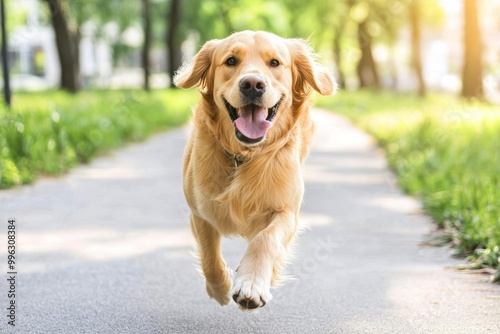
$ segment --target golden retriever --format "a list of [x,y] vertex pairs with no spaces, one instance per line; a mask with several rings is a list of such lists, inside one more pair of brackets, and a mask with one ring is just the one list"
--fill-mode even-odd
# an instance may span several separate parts
[[[203,98],[194,110],[192,131],[188,141],[183,164],[183,188],[191,213],[191,227],[198,246],[198,255],[208,294],[222,305],[227,305],[233,299],[244,311],[261,307],[271,300],[270,288],[277,283],[290,252],[290,245],[299,227],[298,216],[304,189],[301,166],[307,154],[314,127],[310,117],[308,98],[313,89],[324,95],[334,93],[336,85],[331,74],[316,63],[311,47],[303,40],[282,38],[267,32],[244,31],[235,33],[224,39],[207,41],[191,62],[184,64],[175,76],[174,83],[181,88],[199,87]],[[248,247],[237,269],[233,284],[232,272],[226,265],[221,252],[221,236],[239,235],[248,241]]]

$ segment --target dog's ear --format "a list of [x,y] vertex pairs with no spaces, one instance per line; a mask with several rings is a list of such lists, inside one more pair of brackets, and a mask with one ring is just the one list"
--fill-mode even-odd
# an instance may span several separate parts
[[316,56],[311,46],[305,40],[299,39],[288,39],[287,43],[292,59],[292,71],[294,82],[294,92],[301,93],[308,91],[307,84],[322,95],[333,95],[336,91],[337,85],[331,73],[321,65],[317,64],[315,60]]
[[179,70],[175,74],[173,81],[176,86],[182,88],[189,88],[199,86],[202,88],[206,88],[208,84],[208,77],[212,60],[212,56],[216,47],[219,43],[219,40],[212,40],[205,43],[199,52],[195,56],[191,62],[185,62]]

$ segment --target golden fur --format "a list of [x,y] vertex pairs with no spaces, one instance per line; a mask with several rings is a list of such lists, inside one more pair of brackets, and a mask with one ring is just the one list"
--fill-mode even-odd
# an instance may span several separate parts
[[[266,32],[243,31],[232,35],[222,40],[213,40],[206,43],[190,63],[183,66],[176,75],[174,81],[178,87],[187,88],[198,86],[202,94],[202,100],[194,110],[192,131],[186,149],[183,167],[184,192],[191,211],[191,227],[197,243],[201,268],[205,276],[208,295],[223,305],[229,304],[232,296],[242,309],[252,309],[264,306],[271,298],[270,289],[279,279],[282,268],[290,251],[289,247],[299,227],[298,216],[303,194],[303,184],[301,166],[308,152],[308,148],[313,132],[313,124],[310,118],[308,99],[312,88],[322,94],[334,94],[335,84],[331,74],[315,62],[312,50],[305,41],[298,39],[284,39]],[[227,109],[224,99],[240,113],[245,106],[239,83],[250,74],[263,79],[265,90],[257,107],[268,108],[279,104],[274,122],[262,141],[255,143],[243,142],[235,136],[235,127]],[[231,270],[224,263],[220,247],[221,236],[239,235],[248,241],[248,247],[238,267],[233,285]]]

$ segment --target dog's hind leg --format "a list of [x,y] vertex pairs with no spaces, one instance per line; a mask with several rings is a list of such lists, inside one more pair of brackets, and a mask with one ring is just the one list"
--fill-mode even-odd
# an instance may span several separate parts
[[230,292],[232,285],[232,275],[231,271],[227,266],[222,256],[220,244],[221,242],[221,237],[218,231],[209,223],[192,213],[191,218],[191,227],[198,245],[198,255],[202,271],[206,281],[206,287],[208,295],[216,300],[222,305],[227,305],[230,301]]

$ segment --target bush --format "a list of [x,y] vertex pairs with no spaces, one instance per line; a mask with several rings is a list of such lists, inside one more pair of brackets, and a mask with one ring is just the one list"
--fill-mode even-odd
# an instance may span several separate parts
[[445,229],[448,235],[447,239],[453,242],[458,254],[467,255],[480,266],[490,266],[498,269],[495,279],[500,279],[499,253],[500,239],[500,110],[484,103],[457,101],[441,96],[432,96],[425,100],[420,100],[414,96],[400,95],[384,92],[364,92],[356,93],[343,92],[333,99],[319,97],[319,105],[348,116],[356,123],[375,136],[385,150],[389,164],[396,172],[399,184],[409,194],[419,195],[422,199],[425,210],[432,216],[439,227]]
[[131,91],[86,91],[74,96],[58,91],[34,93],[21,93],[14,96],[12,110],[0,109],[0,188],[7,188],[20,184],[33,182],[39,173],[59,175],[81,162],[87,163],[99,152],[115,148],[128,141],[137,141],[145,139],[152,133],[185,123],[189,117],[194,98],[194,91],[175,90],[146,92],[129,90]]

